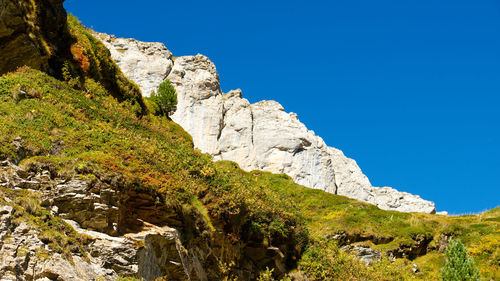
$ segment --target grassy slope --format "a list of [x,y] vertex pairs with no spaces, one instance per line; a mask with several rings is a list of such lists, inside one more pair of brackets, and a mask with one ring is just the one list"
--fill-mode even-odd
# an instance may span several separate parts
[[[341,251],[332,243],[325,241],[324,237],[340,232],[378,237],[392,237],[392,242],[372,246],[370,241],[362,242],[384,251],[413,243],[416,235],[438,238],[441,233],[451,233],[462,238],[480,266],[483,278],[500,279],[498,267],[500,260],[500,208],[478,215],[454,217],[384,211],[365,203],[297,185],[286,176],[255,171],[247,174],[231,162],[213,163],[210,157],[193,149],[190,136],[174,123],[164,118],[149,117],[137,117],[137,107],[134,102],[119,103],[108,94],[108,90],[87,76],[76,85],[74,81],[62,82],[27,67],[0,77],[0,158],[15,158],[15,148],[10,144],[15,137],[22,137],[32,154],[21,163],[46,162],[58,167],[59,173],[73,173],[77,170],[97,170],[102,172],[123,174],[128,184],[142,190],[150,190],[162,193],[170,204],[190,209],[204,221],[206,231],[210,231],[211,219],[232,221],[236,228],[228,231],[240,239],[252,234],[262,238],[262,244],[275,245],[280,240],[292,239],[299,251],[305,246],[309,245],[300,264],[303,271],[310,275],[312,280],[327,280],[331,278],[373,280],[383,280],[416,278],[424,280],[434,280],[444,259],[442,254],[433,252],[413,261],[419,265],[421,272],[415,275],[404,260],[393,263],[382,261],[369,269]],[[32,97],[16,102],[12,94],[21,89]],[[61,141],[65,144],[61,152],[54,155],[49,152]]]
[[[476,260],[480,267],[483,278],[499,280],[500,274],[500,208],[496,208],[484,213],[476,215],[458,216],[447,216],[416,213],[403,213],[392,211],[384,211],[372,205],[341,196],[334,195],[320,191],[299,186],[286,176],[257,171],[246,173],[234,168],[233,172],[244,178],[251,178],[255,183],[270,191],[268,195],[277,198],[287,198],[288,205],[282,207],[302,217],[308,227],[312,239],[322,245],[324,249],[334,250],[324,242],[324,237],[341,232],[346,232],[353,236],[376,237],[388,240],[393,239],[391,242],[375,245],[372,239],[361,243],[382,251],[387,251],[397,248],[401,245],[414,245],[413,238],[419,235],[434,238],[429,246],[435,246],[441,234],[452,234],[462,240]],[[444,263],[444,255],[436,251],[432,252],[413,261],[418,264],[422,272],[412,277],[429,281],[438,277],[440,268]],[[318,261],[325,263],[324,257],[329,251],[325,250]],[[218,162],[217,166],[231,167],[230,163]],[[406,266],[400,270],[409,270]]]
[[[243,182],[215,166],[210,157],[194,150],[190,136],[176,124],[164,118],[142,118],[135,115],[133,106],[130,102],[119,103],[99,85],[88,78],[84,90],[75,90],[66,83],[56,80],[41,72],[28,68],[23,68],[15,72],[0,77],[0,159],[9,157],[15,159],[15,147],[9,144],[17,137],[22,137],[30,156],[21,163],[25,165],[35,162],[42,162],[56,168],[58,173],[69,175],[81,170],[106,173],[118,173],[125,179],[123,186],[133,186],[140,190],[162,193],[169,204],[198,214],[201,219],[216,218],[222,221],[231,221],[236,238],[243,233],[260,233],[264,243],[275,245],[276,240],[297,240],[299,248],[300,241],[307,238],[307,233],[295,214],[287,212],[281,207],[286,204],[285,199],[270,200],[265,189],[254,185],[246,186]],[[30,93],[33,97],[16,102],[12,94],[20,90]],[[51,153],[51,149],[62,142],[65,146],[56,156]],[[205,221],[205,230],[209,230],[210,221]]]
[[85,88],[85,78],[91,78],[101,84],[109,93],[120,101],[130,101],[134,105],[134,111],[139,115],[147,114],[147,110],[139,88],[135,83],[126,78],[119,68],[112,59],[109,51],[102,42],[91,35],[89,30],[80,23],[77,18],[70,14],[68,17],[68,34],[72,41],[70,48],[71,58],[66,58],[61,71],[61,78],[67,80],[70,84],[83,89]]

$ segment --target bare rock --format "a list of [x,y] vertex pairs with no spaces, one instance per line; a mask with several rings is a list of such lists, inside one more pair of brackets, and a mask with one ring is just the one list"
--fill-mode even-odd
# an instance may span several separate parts
[[214,65],[208,58],[202,55],[178,57],[168,77],[176,90],[178,103],[176,112],[171,117],[174,121],[182,126],[186,131],[190,133],[196,146],[202,151],[213,154],[218,153],[218,140],[223,124],[223,100],[219,82],[219,78]]
[[[142,225],[137,232],[118,233],[116,226],[119,219],[119,197],[114,190],[101,181],[98,186],[76,176],[68,180],[50,177],[47,171],[31,172],[7,161],[0,166],[0,184],[7,188],[33,190],[27,187],[36,187],[33,196],[42,198],[44,206],[51,210],[53,215],[57,214],[66,218],[66,222],[78,232],[84,235],[89,242],[85,244],[86,257],[80,254],[72,254],[70,259],[52,251],[44,238],[39,237],[40,231],[36,226],[29,225],[25,222],[12,223],[14,207],[7,205],[0,205],[0,280],[85,280],[114,280],[119,276],[133,276],[148,280],[166,276],[171,280],[207,280],[204,268],[199,261],[204,258],[203,252],[191,253],[183,247],[179,231],[168,226],[159,227],[141,220]],[[141,202],[147,204],[144,196]]]
[[117,38],[114,36],[101,33],[94,33],[95,36],[100,39],[109,49],[113,58],[124,73],[126,73],[127,77],[137,83],[141,90],[144,96],[150,96],[152,92],[157,90],[159,84],[165,80],[171,69],[173,64],[171,52],[161,43],[149,43],[138,41],[134,39]]
[[358,256],[361,261],[365,262],[366,265],[371,265],[376,261],[380,260],[382,257],[382,253],[378,251],[374,250],[367,246],[357,245],[348,245],[341,248],[341,249],[348,252],[354,253]]
[[139,276],[145,280],[154,280],[160,277],[167,277],[171,280],[190,280],[190,260],[187,256],[180,239],[180,234],[176,229],[166,226],[160,227],[149,224],[149,227],[137,233],[129,233],[123,236],[114,237],[100,232],[83,229],[74,221],[67,220],[68,223],[74,227],[77,232],[84,234],[92,238],[93,242],[89,246],[89,251],[92,257],[93,262],[103,268],[120,276]]
[[294,113],[287,113],[281,105],[274,101],[263,101],[252,104],[242,97],[241,90],[232,91],[226,94],[221,93],[218,75],[212,63],[204,56],[199,55],[178,58],[169,77],[177,91],[179,103],[172,119],[193,136],[194,145],[202,151],[214,155],[214,160],[229,160],[237,162],[244,170],[260,170],[287,174],[299,184],[375,204],[382,209],[406,212],[422,212],[431,213],[435,212],[434,203],[422,199],[418,196],[387,187],[381,188],[373,187],[354,160],[346,157],[340,150],[327,146],[323,140],[305,127]]
[[52,280],[95,280],[99,278],[102,280],[114,280],[119,276],[113,272],[101,267],[95,263],[77,255],[72,255],[72,262],[64,258],[59,253],[54,253],[38,238],[39,230],[23,222],[17,225],[12,223],[12,207],[7,205],[5,206],[0,206],[0,272],[1,280],[37,280],[45,278]]

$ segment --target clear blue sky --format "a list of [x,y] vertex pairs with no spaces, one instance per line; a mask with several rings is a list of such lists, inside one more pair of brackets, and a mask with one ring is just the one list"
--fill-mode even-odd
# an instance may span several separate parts
[[289,111],[296,112],[301,121],[323,138],[328,145],[341,149],[349,157],[354,158],[375,186],[391,186],[436,202],[438,209],[456,213],[477,212],[500,205],[500,2],[495,0],[463,1],[416,0],[372,1],[345,0],[339,1],[261,1],[192,1],[88,1],[66,0],[65,7],[86,25],[99,31],[140,40],[162,42],[177,56],[201,53],[211,58],[217,66],[224,91],[240,87],[251,102],[267,99],[277,100]]

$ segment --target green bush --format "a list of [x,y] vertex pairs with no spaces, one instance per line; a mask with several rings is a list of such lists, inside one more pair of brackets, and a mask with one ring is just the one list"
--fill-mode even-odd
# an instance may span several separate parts
[[154,91],[149,99],[150,103],[150,110],[154,115],[159,116],[164,116],[169,117],[169,115],[173,113],[176,109],[177,101],[177,95],[175,90],[168,79],[160,84],[157,94]]
[[468,256],[467,250],[460,240],[450,239],[449,246],[445,253],[446,259],[445,266],[441,270],[441,276],[443,281],[479,281],[479,270],[475,267],[474,262],[472,258]]

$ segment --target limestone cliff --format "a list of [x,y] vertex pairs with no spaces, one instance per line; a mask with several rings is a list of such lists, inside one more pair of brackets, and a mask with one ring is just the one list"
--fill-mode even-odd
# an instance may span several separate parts
[[[171,59],[170,52],[163,51],[164,68],[160,69],[156,64],[148,64],[144,62],[156,60],[158,52],[158,43],[140,43],[132,39],[118,39],[105,35],[100,35],[103,42],[111,51],[113,57],[126,75],[140,85],[142,89],[156,89],[166,71],[170,70],[167,77],[176,89],[178,97],[177,111],[170,117],[192,135],[195,146],[203,152],[213,155],[215,160],[230,160],[236,162],[245,170],[259,170],[288,174],[299,184],[375,204],[382,209],[406,212],[416,212],[435,213],[434,203],[424,200],[417,196],[388,187],[373,187],[354,160],[346,157],[341,150],[327,146],[323,140],[299,121],[296,114],[286,112],[280,104],[274,101],[262,101],[251,105],[243,96],[240,89],[225,94],[221,91],[219,77],[213,63],[206,57],[202,55],[178,57],[175,61]],[[141,50],[135,47],[139,45],[144,46]],[[139,78],[136,73],[141,73]]]
[[[138,114],[137,103],[120,101],[136,92],[137,102],[142,102],[139,89],[122,75],[106,48],[72,17],[68,18],[68,27],[76,43],[73,61],[83,67],[65,82],[27,66],[0,76],[0,280],[116,280],[119,276],[131,280],[256,280],[259,276],[269,280],[365,280],[434,280],[439,272],[441,254],[452,236],[467,242],[486,280],[499,280],[498,262],[500,208],[474,216],[447,216],[387,212],[369,204],[297,185],[289,176],[259,171],[244,172],[234,163],[226,161],[213,162],[210,156],[193,149],[193,140],[199,148],[212,154],[217,159],[236,159],[246,170],[263,169],[291,174],[299,182],[335,193],[343,192],[385,208],[399,209],[431,205],[418,197],[386,188],[372,187],[355,162],[324,142],[277,102],[267,100],[251,105],[238,90],[223,95],[215,65],[202,55],[173,58],[163,45],[110,38],[108,43],[121,47],[113,53],[123,55],[121,63],[130,66],[143,80],[141,86],[145,90],[168,76],[176,87],[182,107],[172,117],[193,135],[192,139],[180,126],[164,117]],[[369,268],[341,249],[374,266]],[[153,60],[166,60],[166,65],[154,65]],[[430,258],[418,258],[432,252]],[[141,75],[154,72],[157,76]]]

